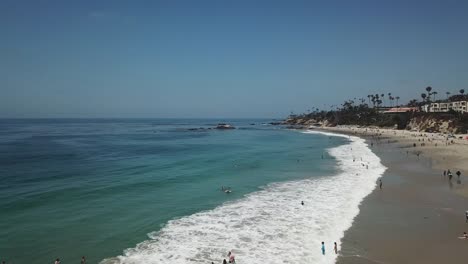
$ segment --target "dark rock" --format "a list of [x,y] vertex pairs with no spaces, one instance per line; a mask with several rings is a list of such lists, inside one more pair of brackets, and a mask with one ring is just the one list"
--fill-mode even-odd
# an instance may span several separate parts
[[217,125],[216,128],[217,129],[225,130],[228,129],[235,129],[235,127],[231,125],[222,123],[221,123]]

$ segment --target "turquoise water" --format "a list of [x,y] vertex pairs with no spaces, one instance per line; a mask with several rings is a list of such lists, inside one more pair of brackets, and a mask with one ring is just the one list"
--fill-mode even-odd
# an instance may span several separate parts
[[[50,263],[59,256],[63,263],[78,262],[82,255],[86,256],[89,263],[96,263],[104,259],[122,254],[122,250],[133,247],[148,238],[148,233],[160,230],[169,220],[212,209],[228,201],[236,200],[271,183],[326,176],[335,173],[335,160],[326,154],[325,149],[345,143],[345,139],[300,133],[262,124],[270,120],[201,120],[137,119],[43,120],[0,120],[0,205],[2,209],[2,219],[0,223],[0,257],[12,263]],[[220,121],[235,125],[239,129],[226,131],[212,130],[188,130],[192,128],[212,127]],[[220,191],[220,186],[230,186],[234,190],[230,195]]]

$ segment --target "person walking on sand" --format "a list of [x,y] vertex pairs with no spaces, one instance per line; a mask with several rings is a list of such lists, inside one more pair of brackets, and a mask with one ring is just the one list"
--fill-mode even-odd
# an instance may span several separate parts
[[444,179],[446,176],[446,170],[444,170],[443,173]]
[[468,211],[465,212],[466,219],[466,223],[468,223]]
[[338,251],[337,247],[337,243],[335,242],[334,242],[334,250],[336,255]]
[[321,245],[322,254],[325,255],[325,245],[323,241],[322,242],[322,247]]

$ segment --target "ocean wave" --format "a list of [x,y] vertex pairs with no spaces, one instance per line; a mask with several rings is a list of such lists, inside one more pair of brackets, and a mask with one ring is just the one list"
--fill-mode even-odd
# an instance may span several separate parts
[[[376,180],[387,170],[380,162],[379,158],[369,149],[362,138],[326,133],[321,134],[332,136],[349,137],[349,143],[328,150],[329,154],[336,158],[340,172],[335,175],[303,180],[269,184],[264,190],[250,194],[239,200],[226,203],[212,210],[205,211],[181,218],[169,221],[160,231],[149,234],[150,239],[139,244],[134,248],[126,249],[123,255],[103,260],[100,264],[169,263],[173,264],[184,263],[221,263],[229,250],[236,255],[236,263],[335,263],[336,257],[333,248],[333,242],[337,242],[339,248],[345,231],[352,225],[353,220],[359,212],[359,204],[376,186]],[[326,254],[322,256],[321,247],[322,240],[326,246]],[[321,133],[310,131],[305,133]]]

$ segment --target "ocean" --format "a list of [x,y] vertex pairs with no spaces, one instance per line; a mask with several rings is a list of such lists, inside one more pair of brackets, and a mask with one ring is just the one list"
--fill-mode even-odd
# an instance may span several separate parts
[[[314,132],[295,131],[267,124],[272,120],[160,119],[2,119],[0,123],[0,258],[10,263],[52,263],[58,257],[65,263],[76,263],[85,255],[88,263],[116,264],[121,263],[221,263],[229,250],[235,254],[237,263],[334,263],[333,241],[338,244],[359,211],[359,203],[376,187],[376,181],[386,169],[361,138]],[[238,129],[220,130],[210,129],[220,122],[232,124]],[[326,244],[326,255],[321,254],[321,241]],[[230,187],[231,193],[221,191],[222,186]]]

